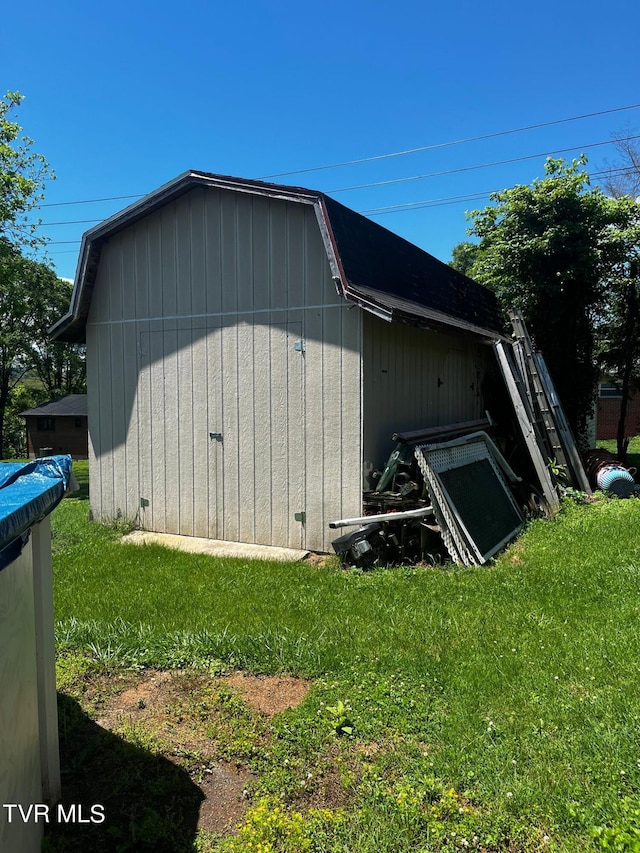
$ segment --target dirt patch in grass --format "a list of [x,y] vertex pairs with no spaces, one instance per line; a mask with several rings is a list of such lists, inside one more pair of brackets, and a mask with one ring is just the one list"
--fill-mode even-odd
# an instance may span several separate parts
[[[221,676],[183,670],[169,671],[147,670],[140,672],[123,672],[93,675],[83,680],[77,696],[81,706],[90,715],[96,728],[119,738],[148,754],[163,757],[189,776],[199,803],[196,829],[223,834],[231,833],[242,819],[247,808],[254,779],[248,768],[250,754],[267,744],[270,736],[269,721],[274,715],[295,707],[303,701],[312,685],[308,680],[286,676],[255,676],[240,671]],[[326,796],[333,784],[324,787]]]
[[198,814],[197,829],[211,831],[222,834],[230,834],[241,821],[246,811],[248,800],[247,786],[251,780],[251,775],[228,764],[219,763],[203,771],[197,783],[203,797]]
[[298,706],[303,701],[310,689],[312,683],[300,678],[281,676],[255,676],[241,672],[237,672],[225,678],[225,682],[233,688],[238,690],[245,701],[255,710],[270,717],[276,714]]

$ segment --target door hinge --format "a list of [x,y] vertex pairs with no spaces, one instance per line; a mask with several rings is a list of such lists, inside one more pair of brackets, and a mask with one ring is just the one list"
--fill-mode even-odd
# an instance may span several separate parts
[[295,520],[302,523],[304,525],[306,522],[306,512],[302,511],[303,512],[296,512],[294,516]]
[[304,353],[306,349],[305,342],[303,339],[294,342],[293,347],[294,351]]

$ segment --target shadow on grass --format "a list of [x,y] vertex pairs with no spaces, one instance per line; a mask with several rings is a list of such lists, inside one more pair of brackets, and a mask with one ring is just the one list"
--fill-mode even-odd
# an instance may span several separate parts
[[59,693],[58,700],[62,778],[62,804],[68,814],[70,804],[81,804],[83,818],[88,821],[92,817],[91,807],[100,804],[106,819],[101,823],[62,823],[53,820],[47,825],[43,853],[124,853],[128,851],[157,851],[161,853],[181,853],[194,850],[200,804],[204,796],[185,770],[143,747],[134,745],[100,727],[87,716],[76,701]]

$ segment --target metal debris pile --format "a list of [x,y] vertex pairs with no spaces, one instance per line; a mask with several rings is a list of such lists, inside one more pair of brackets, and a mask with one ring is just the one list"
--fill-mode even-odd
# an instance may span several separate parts
[[[385,565],[423,563],[437,564],[449,559],[461,565],[482,565],[516,537],[528,517],[553,516],[559,506],[559,490],[568,486],[590,495],[591,485],[542,354],[535,351],[521,316],[516,312],[509,312],[513,330],[513,342],[503,339],[492,345],[512,406],[512,422],[507,435],[499,430],[488,412],[487,419],[393,434],[396,444],[374,490],[363,492],[363,517],[337,520],[329,525],[333,528],[358,527],[333,541],[333,547],[345,564],[365,568]],[[586,461],[593,485],[623,495],[635,488],[632,475],[612,457],[605,458],[600,450]],[[519,473],[514,471],[505,457],[505,447],[517,445]]]

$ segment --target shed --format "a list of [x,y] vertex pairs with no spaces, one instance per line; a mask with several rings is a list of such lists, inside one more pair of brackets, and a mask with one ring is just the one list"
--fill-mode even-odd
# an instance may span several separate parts
[[21,412],[20,416],[25,418],[27,435],[28,454],[30,458],[54,454],[69,454],[75,459],[88,459],[88,433],[87,394],[73,394]]
[[483,417],[488,395],[500,385],[490,344],[503,334],[495,295],[417,247],[320,192],[189,170],[89,231],[83,237],[70,310],[50,331],[57,340],[86,341],[92,511],[95,518],[136,517],[142,527],[153,531],[324,551],[330,544],[329,520],[361,514],[363,482],[387,460],[392,433]]

